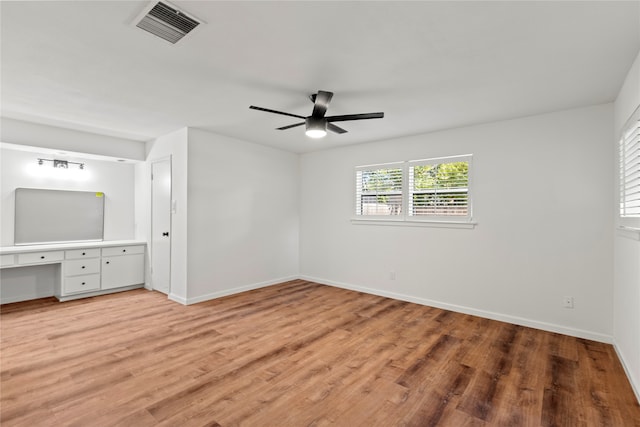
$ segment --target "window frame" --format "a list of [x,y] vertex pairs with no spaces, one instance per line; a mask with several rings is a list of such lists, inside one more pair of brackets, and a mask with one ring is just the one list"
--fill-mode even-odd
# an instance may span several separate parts
[[[387,163],[360,166],[356,167],[355,178],[356,178],[355,209],[355,218],[365,217],[369,219],[392,221],[400,221],[404,214],[405,200],[405,191],[404,187],[405,177],[404,162],[393,162]],[[400,214],[396,215],[366,215],[360,214],[357,212],[362,210],[362,197],[364,196],[362,193],[362,184],[361,173],[367,171],[381,170],[384,169],[399,169],[401,172],[401,190],[399,193],[401,200]],[[394,192],[384,193],[385,194],[398,194],[398,192]]]
[[[376,164],[359,166],[355,167],[356,188],[354,193],[355,203],[354,215],[351,220],[353,224],[397,225],[443,227],[452,228],[473,228],[476,224],[473,219],[473,155],[469,154],[457,155],[416,160],[410,160]],[[411,206],[409,198],[416,192],[409,188],[409,175],[411,167],[432,164],[454,163],[457,162],[468,162],[467,215],[413,215],[408,211]],[[366,170],[397,168],[402,168],[402,206],[400,215],[363,215],[358,213],[361,205],[361,182],[359,182],[359,172]]]
[[[631,154],[629,160],[625,154],[628,150],[627,143],[634,147],[633,152],[628,154],[638,153],[635,156],[640,156],[640,128],[640,106],[638,106],[622,128],[617,143],[618,177],[617,206],[617,215],[620,228],[638,232],[640,238],[640,212],[629,214],[625,211],[630,208],[625,200],[627,195],[625,186],[625,182],[628,177],[632,175],[636,175],[635,179],[640,178],[640,157],[634,157]],[[629,170],[625,170],[627,165],[630,166]]]
[[[406,162],[407,174],[407,206],[406,213],[408,220],[415,221],[448,221],[466,223],[472,221],[472,206],[471,181],[472,159],[472,155],[462,155],[458,156],[453,156],[436,158],[419,160],[414,160]],[[410,187],[411,181],[411,168],[419,166],[433,165],[453,163],[466,162],[468,165],[466,192],[467,196],[467,215],[412,215],[411,204],[413,200],[412,194],[419,193]],[[434,190],[434,194],[438,194],[438,190]]]

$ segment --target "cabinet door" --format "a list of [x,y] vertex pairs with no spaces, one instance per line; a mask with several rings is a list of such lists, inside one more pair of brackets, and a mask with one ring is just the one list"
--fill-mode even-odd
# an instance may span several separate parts
[[133,255],[127,255],[104,257],[102,259],[102,289],[109,289],[139,284],[144,283],[144,254],[135,254]]

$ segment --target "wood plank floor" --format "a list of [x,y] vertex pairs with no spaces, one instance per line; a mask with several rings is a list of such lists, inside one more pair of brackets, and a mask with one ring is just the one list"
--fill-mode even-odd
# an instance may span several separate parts
[[640,408],[611,345],[575,338],[298,280],[187,307],[167,300],[163,294],[140,290],[63,303],[48,299],[6,305],[1,307],[0,418],[1,426],[328,426],[640,426]]

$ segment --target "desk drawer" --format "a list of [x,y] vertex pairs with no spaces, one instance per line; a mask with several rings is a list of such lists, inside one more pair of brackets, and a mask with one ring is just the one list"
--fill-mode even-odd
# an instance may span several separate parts
[[49,251],[47,252],[34,252],[28,253],[18,254],[18,264],[27,264],[46,263],[50,263],[64,260],[64,251]]
[[83,292],[98,290],[100,289],[100,274],[93,274],[89,275],[84,275],[64,278],[64,294]]
[[96,258],[100,256],[100,249],[95,248],[93,249],[87,249],[69,250],[65,251],[65,259],[79,259],[92,258]]
[[0,256],[0,266],[4,267],[9,266],[11,266],[15,264],[15,255],[13,254],[6,254]]
[[138,246],[124,246],[105,248],[102,249],[102,256],[128,255],[133,254],[140,254],[144,253],[144,248],[143,244]]
[[67,276],[83,275],[96,273],[100,273],[100,258],[93,258],[91,259],[69,260],[65,261],[64,275]]

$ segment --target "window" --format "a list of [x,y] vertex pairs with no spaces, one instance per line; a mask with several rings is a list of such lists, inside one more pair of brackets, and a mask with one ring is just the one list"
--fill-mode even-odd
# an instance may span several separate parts
[[356,167],[356,219],[374,219],[417,222],[422,221],[459,222],[471,222],[470,175],[471,155],[421,160]]
[[356,215],[375,216],[398,216],[402,214],[403,196],[403,171],[402,164],[388,164],[358,168],[356,172],[356,188],[357,200]]
[[408,181],[409,195],[408,200],[409,204],[408,215],[416,217],[443,218],[453,217],[465,219],[469,217],[469,199],[468,194],[469,176],[468,172],[469,166],[469,161],[445,161],[436,159],[428,161],[409,162],[409,177]]
[[619,143],[620,179],[620,218],[626,218],[631,217],[640,218],[640,106],[632,116],[624,130]]

